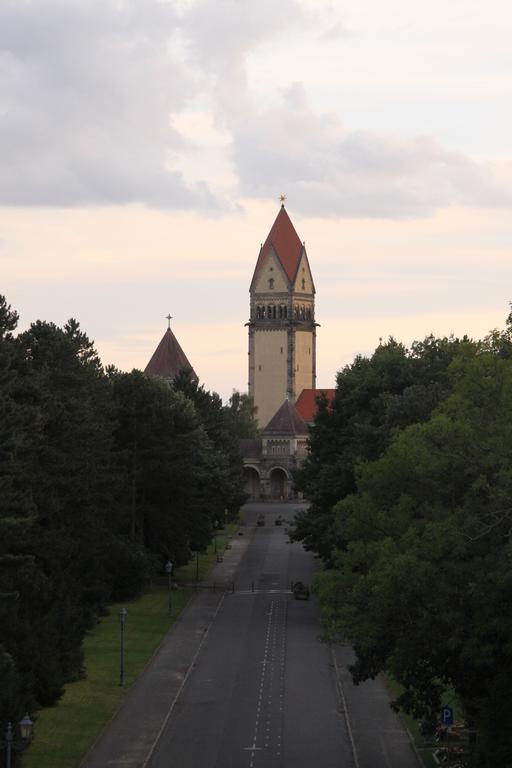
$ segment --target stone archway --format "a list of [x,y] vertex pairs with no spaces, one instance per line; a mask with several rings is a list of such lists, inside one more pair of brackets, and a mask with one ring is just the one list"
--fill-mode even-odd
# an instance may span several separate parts
[[247,466],[244,469],[245,491],[251,499],[259,499],[261,495],[261,491],[260,476],[258,471],[255,467]]
[[287,500],[289,489],[289,480],[287,472],[282,467],[274,467],[270,473],[270,494],[272,499],[281,500]]

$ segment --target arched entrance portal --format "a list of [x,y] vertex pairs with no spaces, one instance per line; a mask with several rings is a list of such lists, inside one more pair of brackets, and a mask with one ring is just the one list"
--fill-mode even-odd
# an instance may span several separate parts
[[244,467],[245,491],[251,499],[256,499],[260,498],[260,477],[258,471],[253,467]]
[[288,498],[288,484],[289,486],[288,476],[284,469],[280,468],[275,468],[271,470],[270,477],[270,490],[271,498],[285,500]]

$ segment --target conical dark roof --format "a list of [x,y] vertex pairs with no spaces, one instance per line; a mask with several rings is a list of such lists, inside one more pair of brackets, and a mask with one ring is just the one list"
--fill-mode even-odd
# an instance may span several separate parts
[[294,405],[286,399],[267,425],[262,431],[262,435],[299,436],[309,434],[307,425],[298,413]]
[[170,328],[168,328],[145,369],[144,374],[152,376],[157,376],[168,379],[173,379],[184,369],[190,370],[194,378],[198,379],[190,363],[173,333]]

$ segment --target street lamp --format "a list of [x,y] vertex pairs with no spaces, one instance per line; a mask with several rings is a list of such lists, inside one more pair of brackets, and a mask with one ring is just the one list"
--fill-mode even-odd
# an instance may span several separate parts
[[173,564],[169,559],[165,566],[166,573],[168,574],[168,609],[169,615],[172,615],[172,607],[171,592],[172,588],[171,579]]
[[18,724],[21,740],[22,741],[17,744],[14,738],[14,734],[12,724],[9,722],[7,726],[5,743],[6,745],[6,768],[11,768],[12,762],[12,753],[13,749],[24,749],[32,738],[33,728],[33,723],[27,712],[23,719]]
[[124,625],[127,612],[126,608],[121,607],[119,611],[120,625],[120,682],[119,684],[122,688],[125,684],[124,656]]
[[214,522],[214,553],[217,554],[217,534],[219,526],[219,521],[217,518]]

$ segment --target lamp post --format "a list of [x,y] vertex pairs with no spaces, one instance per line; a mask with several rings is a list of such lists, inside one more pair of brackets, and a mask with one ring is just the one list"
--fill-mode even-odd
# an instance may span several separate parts
[[127,612],[126,608],[121,607],[119,612],[120,624],[120,682],[119,684],[122,688],[125,684],[124,656],[124,625]]
[[214,522],[214,553],[217,554],[217,534],[219,526],[219,521],[217,518]]
[[197,587],[199,576],[199,550],[196,550],[196,573],[195,577],[196,583],[196,587]]
[[11,768],[11,760],[13,740],[13,729],[10,721],[7,726],[6,737],[6,768]]
[[10,721],[7,726],[5,742],[6,746],[6,768],[11,768],[12,762],[12,755],[13,749],[24,749],[32,738],[33,728],[33,723],[27,712],[23,719],[18,724],[21,740],[18,744],[15,740],[13,728]]
[[170,617],[172,614],[172,597],[171,599],[172,591],[171,593],[172,587],[171,580],[173,564],[169,559],[165,566],[166,573],[168,574],[168,612]]

